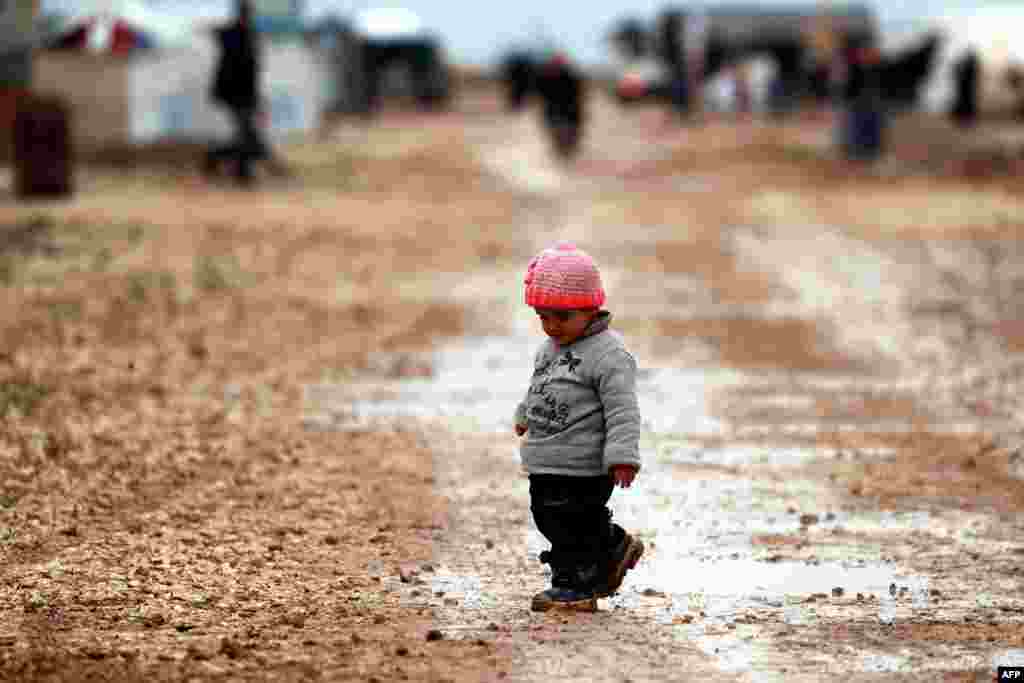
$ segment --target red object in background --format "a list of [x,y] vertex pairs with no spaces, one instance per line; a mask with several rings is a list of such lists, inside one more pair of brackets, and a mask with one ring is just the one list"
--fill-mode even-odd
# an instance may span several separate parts
[[545,71],[549,74],[556,74],[563,69],[567,69],[570,65],[570,61],[568,57],[565,53],[555,53],[547,62],[544,66]]
[[51,46],[54,49],[81,49],[85,46],[87,37],[95,20],[89,20],[73,30],[60,36],[58,40]]
[[[104,42],[102,52],[118,56],[124,56],[130,54],[135,48],[142,47],[147,43],[144,34],[125,21],[118,18],[110,24],[110,31]],[[98,30],[98,20],[94,18],[85,21],[76,28],[60,37],[52,46],[55,49],[82,50],[87,49],[93,32]]]
[[0,142],[0,159],[12,159],[14,140],[14,123],[19,102],[28,95],[28,91],[23,89],[0,89],[0,130],[5,131],[3,138]]
[[119,20],[115,22],[110,38],[109,49],[110,53],[117,55],[125,55],[129,53],[137,46],[136,31],[124,22]]
[[855,58],[858,63],[869,66],[877,65],[881,60],[881,56],[880,51],[876,48],[860,48],[855,54]]
[[624,98],[629,99],[637,99],[643,97],[646,92],[646,84],[644,80],[638,76],[626,75],[620,82],[618,86],[619,95]]

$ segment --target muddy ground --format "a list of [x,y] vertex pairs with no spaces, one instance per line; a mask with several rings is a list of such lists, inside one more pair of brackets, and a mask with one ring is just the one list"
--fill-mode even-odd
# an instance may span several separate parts
[[[25,681],[244,680],[616,681],[735,680],[991,680],[995,665],[1024,660],[1024,433],[1020,429],[1023,361],[1024,205],[1018,131],[995,125],[955,136],[943,122],[914,116],[894,122],[892,155],[872,167],[850,167],[834,157],[827,116],[780,123],[707,119],[687,128],[666,128],[658,110],[599,102],[582,157],[566,167],[551,162],[532,115],[504,116],[486,92],[435,118],[389,113],[370,127],[341,122],[316,139],[292,141],[282,148],[298,173],[294,180],[266,179],[256,192],[201,182],[178,151],[142,162],[114,156],[81,166],[73,201],[24,205],[0,196],[0,577],[0,679]],[[597,614],[532,614],[528,598],[546,583],[510,424],[541,330],[521,301],[522,270],[534,251],[562,237],[576,241],[599,259],[615,321],[639,357],[644,467],[635,487],[612,497],[617,518],[649,544],[644,561]]]

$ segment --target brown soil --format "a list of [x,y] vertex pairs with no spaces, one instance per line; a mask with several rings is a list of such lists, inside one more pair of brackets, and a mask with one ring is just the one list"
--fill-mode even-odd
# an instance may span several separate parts
[[23,680],[300,680],[316,674],[334,679],[482,680],[502,668],[492,644],[428,641],[431,617],[408,612],[379,580],[405,566],[428,572],[434,535],[446,528],[446,503],[434,493],[431,453],[417,433],[312,433],[302,428],[303,384],[329,376],[374,372],[370,354],[414,352],[468,331],[474,323],[465,309],[425,290],[418,299],[401,295],[401,284],[428,258],[440,269],[469,269],[518,252],[503,228],[513,217],[509,195],[475,187],[489,180],[462,145],[416,152],[404,161],[361,159],[351,173],[372,176],[373,184],[349,195],[315,196],[316,187],[254,195],[199,187],[189,175],[169,189],[165,170],[118,179],[102,169],[87,177],[76,201],[55,208],[3,207],[5,225],[0,372],[0,479],[4,482],[0,522],[5,587],[0,597],[7,620],[0,634],[0,678]]
[[768,301],[776,291],[777,286],[765,274],[742,267],[737,261],[735,255],[717,232],[690,230],[690,241],[682,242],[659,241],[644,249],[632,249],[624,261],[628,270],[652,275],[684,273],[699,278],[712,301],[723,303],[756,303]]
[[[931,146],[942,125],[897,140],[889,166],[851,169],[830,154],[825,124],[803,120],[773,127],[715,122],[675,139],[669,159],[637,162],[623,173],[649,193],[602,188],[539,198],[484,166],[495,146],[530,146],[515,124],[489,117],[498,100],[480,96],[467,115],[388,117],[373,126],[339,125],[317,142],[296,141],[283,150],[298,174],[294,181],[266,180],[257,193],[204,183],[177,167],[192,151],[162,150],[151,164],[116,158],[82,169],[79,196],[65,204],[0,206],[0,614],[0,678],[25,681],[250,680],[679,680],[745,680],[753,670],[785,681],[820,680],[822,671],[841,671],[852,680],[912,680],[906,671],[863,669],[870,656],[907,650],[919,661],[956,645],[984,664],[948,663],[937,680],[977,680],[994,648],[1020,647],[1017,550],[1024,489],[1014,472],[1020,456],[986,428],[961,437],[942,430],[944,414],[928,391],[866,390],[814,383],[839,378],[892,379],[837,333],[863,323],[852,311],[810,313],[781,283],[795,262],[751,268],[736,245],[736,231],[751,224],[768,239],[789,237],[812,225],[837,225],[846,237],[887,249],[934,240],[968,252],[1000,230],[1018,229],[1019,182],[978,168],[991,146]],[[938,604],[918,609],[905,599],[895,624],[879,625],[876,603],[849,594],[805,600],[818,611],[811,625],[789,625],[777,604],[743,609],[727,624],[696,608],[657,623],[652,616],[677,597],[655,588],[626,590],[629,603],[591,615],[532,615],[525,606],[545,579],[525,548],[530,514],[508,436],[455,434],[415,420],[322,433],[305,425],[308,385],[328,381],[369,398],[381,382],[433,376],[427,353],[461,336],[508,331],[504,296],[482,287],[465,295],[466,283],[497,283],[520,270],[541,241],[561,235],[563,217],[621,279],[615,324],[628,338],[672,351],[690,341],[713,352],[699,364],[712,380],[721,369],[740,375],[739,386],[710,388],[706,408],[731,426],[814,422],[817,433],[759,441],[766,454],[791,442],[841,451],[803,464],[751,463],[673,466],[664,478],[706,486],[751,483],[752,511],[799,516],[801,530],[749,534],[757,562],[896,561],[942,587]],[[982,519],[977,542],[922,532],[824,529],[815,513],[832,508],[856,515],[927,510],[954,532]],[[1015,316],[979,326],[1005,346],[943,348],[952,368],[989,369],[1021,347]],[[480,580],[497,605],[473,610],[433,589],[440,566]],[[632,115],[597,108],[598,124],[629,131],[587,152],[598,158],[637,151]],[[679,509],[681,522],[732,512],[726,494],[700,508],[689,497],[625,498]],[[656,182],[689,173],[716,183],[714,191],[674,195]],[[697,284],[688,307],[660,295],[657,282],[687,276]],[[904,420],[906,431],[838,430],[837,422]],[[688,436],[707,449],[744,445],[726,433]],[[890,365],[908,377],[935,371],[898,352]],[[718,650],[749,647],[750,665],[737,669]],[[751,407],[743,403],[790,396],[808,399],[798,406]],[[591,179],[583,166],[562,172],[560,183]],[[668,562],[652,535],[645,563]],[[703,561],[722,561],[715,547],[692,550]],[[964,301],[986,305],[991,292],[971,290]],[[899,300],[885,311],[896,318],[910,314]],[[651,304],[653,315],[631,314],[631,307]],[[999,410],[1015,411],[1010,389]],[[958,208],[941,208],[954,189]],[[778,303],[798,312],[774,315]]]
[[[692,318],[683,320],[664,319],[656,321],[656,333],[671,339],[696,338],[716,351],[719,363],[732,367],[754,370],[786,368],[796,371],[845,372],[865,369],[861,363],[832,347],[820,329],[822,325],[806,320],[789,318],[775,319],[733,318]],[[629,329],[629,320],[623,323],[624,329]]]
[[923,432],[891,439],[890,444],[897,447],[895,459],[884,462],[868,462],[843,468],[841,477],[852,495],[875,498],[883,508],[901,499],[918,499],[953,502],[965,509],[990,509],[999,513],[1018,512],[1024,508],[1024,489],[1017,478],[1010,475],[1008,466],[1016,457],[1014,453],[998,448],[985,436],[965,437],[940,435]]

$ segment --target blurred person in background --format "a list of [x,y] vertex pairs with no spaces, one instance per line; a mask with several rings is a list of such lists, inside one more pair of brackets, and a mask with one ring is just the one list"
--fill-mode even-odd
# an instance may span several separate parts
[[844,50],[844,63],[841,97],[844,106],[839,122],[840,145],[847,159],[853,161],[873,161],[882,154],[884,146],[884,136],[887,123],[886,111],[881,92],[880,73],[881,54],[874,45],[850,43]]
[[204,175],[212,176],[225,160],[234,160],[236,178],[240,184],[247,186],[253,183],[253,162],[259,160],[267,162],[268,170],[279,176],[288,175],[288,170],[273,153],[261,132],[267,124],[267,116],[262,107],[262,99],[259,91],[260,71],[260,52],[256,32],[252,25],[252,9],[248,0],[238,0],[236,18],[232,24],[216,28],[215,34],[220,50],[220,57],[216,70],[211,94],[213,101],[228,110],[234,131],[234,138],[229,144],[214,146],[207,154],[204,165]]
[[734,111],[737,117],[745,120],[749,118],[753,111],[753,98],[751,87],[750,66],[748,62],[744,61],[737,64],[733,67],[734,97]]
[[556,51],[539,69],[536,75],[536,92],[542,102],[542,122],[551,137],[556,154],[559,158],[568,159],[577,153],[586,120],[584,78],[565,53]]
[[506,107],[509,112],[518,112],[524,108],[532,89],[535,68],[532,56],[524,51],[515,51],[506,55],[502,65],[502,74],[506,92]]
[[1014,111],[1015,116],[1020,120],[1024,120],[1024,68],[1017,65],[1012,65],[1006,71],[1004,77],[1005,83],[1016,99],[1016,103]]
[[669,11],[661,16],[659,22],[659,41],[662,59],[668,76],[669,98],[674,115],[680,121],[684,121],[689,117],[691,109],[690,72],[688,67],[686,37],[686,17],[677,11]]
[[961,127],[966,128],[974,126],[977,121],[978,111],[978,93],[981,67],[977,52],[971,48],[955,63],[954,68],[955,98],[950,114],[955,123]]
[[811,18],[808,23],[808,43],[810,67],[808,81],[809,90],[819,114],[828,107],[831,99],[833,75],[839,55],[840,39],[839,32],[832,17],[824,15]]

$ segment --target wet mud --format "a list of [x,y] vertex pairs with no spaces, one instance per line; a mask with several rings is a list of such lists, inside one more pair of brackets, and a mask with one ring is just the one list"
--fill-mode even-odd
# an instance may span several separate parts
[[[610,123],[602,142],[571,170],[550,164],[538,141],[520,137],[481,150],[493,170],[547,204],[538,230],[536,209],[523,211],[537,250],[558,237],[584,243],[606,266],[611,308],[640,355],[645,467],[635,488],[612,496],[617,520],[647,541],[649,551],[618,595],[602,602],[598,615],[539,615],[528,612],[529,599],[546,581],[536,555],[547,546],[529,520],[525,480],[519,471],[510,417],[541,332],[511,286],[500,310],[505,329],[437,350],[431,378],[391,384],[386,397],[358,400],[354,388],[325,400],[371,421],[418,420],[434,445],[438,489],[451,503],[451,525],[434,549],[434,562],[446,572],[427,604],[437,628],[459,639],[497,636],[513,680],[819,680],[828,673],[860,680],[903,680],[932,671],[948,680],[989,680],[996,663],[1021,659],[1020,497],[1023,486],[1012,465],[1020,457],[1001,441],[1013,421],[966,411],[955,389],[929,391],[942,369],[985,374],[988,359],[1007,360],[1006,353],[974,358],[954,341],[925,335],[913,310],[923,280],[942,279],[936,268],[906,258],[905,246],[867,240],[856,228],[807,226],[800,216],[771,215],[774,222],[719,224],[716,236],[699,224],[661,219],[656,225],[615,224],[616,210],[593,213],[602,191],[618,191],[630,165],[612,161],[616,132]],[[683,201],[682,214],[721,217],[720,207],[656,193],[625,202],[618,219],[644,209],[649,220]],[[942,361],[938,370],[916,349],[927,345]],[[953,267],[971,255],[953,250]]]
[[[274,187],[254,205],[225,190],[149,178],[125,188],[107,174],[87,180],[95,194],[49,211],[54,224],[114,225],[108,243],[128,245],[107,270],[31,262],[33,284],[5,287],[1,399],[20,408],[2,424],[0,530],[3,571],[0,674],[22,680],[96,680],[815,681],[990,680],[997,663],[1024,663],[1021,378],[1014,288],[1021,264],[1012,245],[972,226],[1024,226],[1010,187],[985,187],[970,216],[936,211],[925,225],[906,220],[935,187],[966,187],[954,173],[920,179],[919,195],[883,192],[891,176],[924,163],[911,158],[845,174],[822,149],[830,134],[820,123],[665,130],[656,111],[622,111],[601,100],[579,161],[554,164],[532,117],[391,120],[379,129],[338,129],[322,143],[288,150],[307,170],[306,187]],[[511,424],[542,330],[520,296],[527,258],[556,239],[572,239],[599,258],[615,325],[638,355],[644,468],[634,486],[611,499],[616,519],[648,545],[643,561],[595,614],[530,612],[530,597],[547,584]],[[58,247],[78,264],[106,261],[64,236]],[[35,228],[18,232],[21,251],[50,236]],[[4,208],[0,218],[21,221],[29,211]],[[28,265],[4,271],[15,285]],[[141,277],[161,263],[171,276]]]

